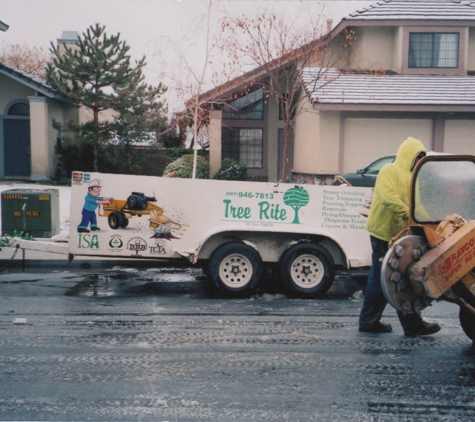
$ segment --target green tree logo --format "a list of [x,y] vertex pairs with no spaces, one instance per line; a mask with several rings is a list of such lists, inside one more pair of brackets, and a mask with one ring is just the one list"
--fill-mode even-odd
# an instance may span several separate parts
[[294,219],[292,224],[300,224],[298,213],[301,207],[303,207],[307,205],[309,201],[309,194],[304,188],[294,187],[286,191],[284,195],[283,200],[286,205],[291,207],[294,211]]

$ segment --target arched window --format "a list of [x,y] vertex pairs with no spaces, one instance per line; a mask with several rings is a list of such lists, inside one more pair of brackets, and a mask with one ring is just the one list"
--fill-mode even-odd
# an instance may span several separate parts
[[28,104],[21,102],[19,102],[14,104],[9,108],[8,113],[9,116],[29,116],[30,114],[30,108]]

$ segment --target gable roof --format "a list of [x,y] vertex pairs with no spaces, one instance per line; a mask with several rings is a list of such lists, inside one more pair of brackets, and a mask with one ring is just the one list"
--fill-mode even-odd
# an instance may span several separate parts
[[[415,110],[415,106],[419,106],[418,111],[475,111],[475,77],[459,75],[413,75],[385,74],[381,75],[345,73],[332,69],[306,68],[303,74],[304,85],[310,100],[318,109],[337,110],[352,110],[356,109],[381,110],[386,106],[388,110],[403,110],[409,106],[411,110]],[[320,76],[315,89],[315,76],[319,72]]]
[[29,74],[19,70],[5,63],[0,62],[0,74],[3,74],[40,93],[47,97],[51,98],[62,99],[61,95],[50,86],[43,81]]
[[475,5],[473,1],[430,0],[383,0],[365,9],[359,10],[342,19],[345,20],[403,20],[409,19],[428,20],[475,20]]
[[421,23],[426,22],[454,22],[459,23],[463,22],[468,26],[475,26],[475,2],[472,0],[381,0],[368,7],[357,10],[343,18],[332,30],[329,35],[333,38],[348,27],[368,25],[374,24],[380,22],[385,25],[412,25],[417,21]]
[[[462,21],[469,26],[475,26],[475,0],[380,0],[369,7],[358,10],[343,18],[328,35],[329,38],[334,38],[346,28],[361,25],[369,25],[384,21],[384,24],[402,25],[405,21],[412,24],[416,21],[454,21],[459,25]],[[266,76],[266,69],[261,66],[199,96],[201,101],[211,101],[214,97],[239,91],[239,88],[250,82]],[[459,80],[456,78],[471,78],[466,76],[457,77],[437,76],[430,76],[404,75],[413,83],[421,83],[433,78],[437,81],[446,80],[449,87],[453,80]],[[346,75],[350,78],[364,75]],[[433,107],[437,104],[436,100],[431,100]],[[347,80],[350,84],[354,81],[345,78],[341,81]],[[469,111],[475,111],[474,105]],[[280,61],[280,65],[286,64]],[[413,104],[419,104],[416,100]],[[324,35],[322,39],[328,36]]]
[[454,1],[448,0],[383,0],[367,8],[352,13],[343,19],[343,21],[386,20],[475,20],[475,4],[471,1],[464,1],[458,0]]

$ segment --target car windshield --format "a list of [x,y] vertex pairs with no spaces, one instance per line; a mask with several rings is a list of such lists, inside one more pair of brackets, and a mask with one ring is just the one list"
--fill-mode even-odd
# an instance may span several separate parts
[[475,190],[475,163],[470,160],[456,160],[451,161],[449,160],[431,161],[423,162],[417,172],[416,184],[414,190],[414,219],[418,222],[441,222],[447,215],[456,214],[467,220],[475,219],[475,197],[473,193]]
[[394,162],[395,157],[393,156],[387,156],[389,157],[384,157],[377,160],[369,165],[364,172],[366,174],[378,174],[381,169],[385,164]]

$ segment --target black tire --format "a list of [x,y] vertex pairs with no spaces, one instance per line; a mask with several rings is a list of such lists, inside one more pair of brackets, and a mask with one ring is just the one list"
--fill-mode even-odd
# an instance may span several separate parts
[[128,197],[127,202],[128,207],[133,210],[138,204],[138,200],[136,196],[132,195]]
[[461,326],[465,334],[473,341],[475,340],[475,315],[464,307],[460,307],[459,314],[459,318]]
[[129,219],[127,219],[125,215],[122,212],[121,214],[122,222],[120,226],[121,228],[125,228],[127,227],[129,223]]
[[248,297],[256,292],[260,285],[263,275],[263,264],[259,253],[253,248],[241,242],[230,242],[221,246],[213,253],[208,262],[207,275],[214,291],[226,296],[235,297]]
[[329,290],[333,283],[335,275],[335,266],[332,258],[326,250],[318,245],[307,243],[303,243],[294,246],[285,252],[280,261],[279,266],[281,279],[285,293],[290,297],[310,299],[324,295]]
[[122,226],[124,217],[120,212],[112,212],[108,217],[108,223],[110,227],[110,228],[114,229],[114,230],[119,228]]

